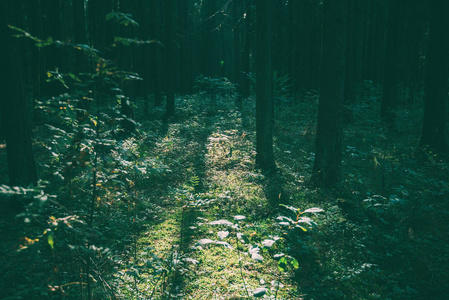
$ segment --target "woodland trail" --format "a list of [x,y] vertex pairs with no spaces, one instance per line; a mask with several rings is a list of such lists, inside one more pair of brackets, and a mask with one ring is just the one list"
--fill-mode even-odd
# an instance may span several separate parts
[[[149,225],[138,238],[136,255],[124,269],[118,273],[123,275],[122,295],[160,299],[235,299],[252,298],[253,294],[263,290],[267,298],[288,299],[300,299],[297,288],[290,279],[290,273],[279,273],[276,260],[263,248],[258,257],[251,254],[251,248],[270,236],[269,232],[274,220],[269,218],[273,209],[266,197],[263,175],[254,169],[253,132],[241,124],[249,122],[232,102],[215,103],[190,119],[185,119],[188,113],[181,116],[183,123],[176,121],[168,125],[167,132],[156,145],[152,152],[158,153],[170,162],[170,157],[181,159],[173,165],[167,164],[172,172],[181,173],[176,181],[179,185],[167,187],[168,192],[160,204],[164,207],[164,212],[159,215],[157,224]],[[159,264],[163,270],[157,280],[155,275],[147,276],[140,272],[138,278],[132,277],[137,273],[129,270],[138,270],[150,266],[156,270]],[[234,216],[244,216],[244,220],[240,220]],[[247,236],[245,245],[242,235]]]

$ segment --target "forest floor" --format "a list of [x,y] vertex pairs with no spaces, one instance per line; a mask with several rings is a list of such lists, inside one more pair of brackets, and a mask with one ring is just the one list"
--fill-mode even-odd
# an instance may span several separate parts
[[[103,148],[96,173],[82,158],[93,154],[89,142],[83,140],[80,147],[54,147],[63,136],[45,126],[36,131],[35,149],[41,176],[47,180],[45,194],[54,195],[48,205],[38,213],[15,218],[1,218],[0,233],[3,240],[0,250],[0,299],[47,299],[52,298],[87,299],[90,289],[94,299],[250,299],[257,297],[268,299],[441,299],[449,295],[449,164],[447,158],[417,148],[422,111],[413,106],[399,110],[396,131],[385,131],[377,116],[379,95],[376,88],[366,87],[364,97],[354,109],[354,123],[345,126],[343,182],[337,189],[325,190],[313,187],[309,181],[313,164],[315,125],[318,96],[311,91],[295,99],[280,96],[276,98],[276,124],[274,146],[277,168],[274,173],[263,173],[255,167],[255,102],[252,97],[236,105],[235,97],[200,94],[177,98],[177,116],[164,123],[162,109],[153,107],[149,116],[138,110],[136,117],[139,123],[136,135],[118,140],[102,138]],[[76,168],[67,170],[68,163],[78,163]]]

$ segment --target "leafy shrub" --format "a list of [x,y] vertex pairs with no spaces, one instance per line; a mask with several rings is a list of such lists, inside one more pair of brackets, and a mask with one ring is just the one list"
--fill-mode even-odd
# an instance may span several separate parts
[[230,81],[224,77],[209,77],[201,75],[195,79],[194,90],[200,93],[205,93],[214,97],[221,96],[221,97],[225,96],[229,96],[235,93],[237,87]]

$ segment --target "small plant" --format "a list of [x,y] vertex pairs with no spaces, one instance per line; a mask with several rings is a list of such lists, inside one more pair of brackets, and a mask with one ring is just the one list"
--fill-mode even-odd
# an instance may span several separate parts
[[[241,279],[243,283],[246,295],[250,297],[250,290],[253,297],[263,297],[269,290],[263,285],[254,289],[248,288],[243,271],[242,258],[242,253],[246,253],[255,263],[264,263],[265,259],[268,255],[273,259],[277,261],[277,268],[279,272],[278,279],[271,282],[271,289],[276,300],[279,289],[283,286],[281,282],[281,276],[285,273],[287,273],[299,268],[299,264],[296,258],[288,254],[284,253],[289,249],[285,242],[285,238],[296,234],[295,231],[299,230],[304,233],[317,224],[310,218],[301,215],[305,214],[324,212],[319,208],[312,208],[302,211],[291,206],[281,205],[295,214],[296,218],[291,218],[287,216],[281,216],[277,217],[278,225],[277,229],[279,235],[268,234],[268,235],[253,230],[252,227],[245,216],[239,215],[234,216],[234,223],[226,219],[222,219],[200,224],[212,227],[218,227],[216,234],[217,239],[203,238],[196,243],[195,249],[201,249],[214,245],[230,249],[227,251],[237,251]],[[273,233],[273,229],[265,231]]]
[[208,95],[215,99],[218,96],[224,97],[225,96],[229,96],[235,93],[237,87],[230,81],[224,77],[209,77],[201,75],[195,79],[195,83],[194,87],[197,92],[203,92]]

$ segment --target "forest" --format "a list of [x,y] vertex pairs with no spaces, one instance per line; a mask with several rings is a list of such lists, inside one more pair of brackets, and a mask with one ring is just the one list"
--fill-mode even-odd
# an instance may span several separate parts
[[449,0],[16,0],[0,2],[0,85],[0,299],[316,299],[447,299],[449,292],[449,148],[447,140],[449,43]]

